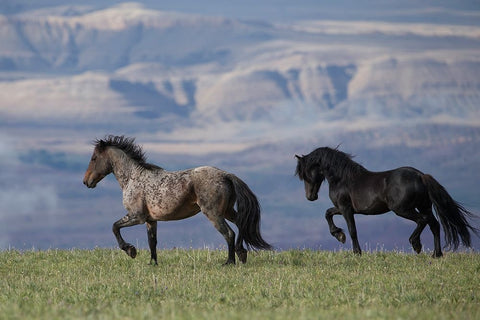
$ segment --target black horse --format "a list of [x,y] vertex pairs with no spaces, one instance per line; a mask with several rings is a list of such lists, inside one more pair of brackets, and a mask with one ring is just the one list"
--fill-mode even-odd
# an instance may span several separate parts
[[372,172],[352,160],[352,156],[339,150],[326,147],[317,149],[305,156],[295,156],[297,160],[296,175],[304,181],[306,198],[311,201],[317,200],[321,184],[326,179],[329,185],[329,196],[334,206],[326,211],[325,216],[329,226],[330,232],[340,242],[345,243],[346,238],[342,229],[337,227],[333,221],[333,216],[340,214],[345,218],[352,241],[354,253],[361,254],[354,218],[355,213],[370,215],[382,214],[391,211],[402,217],[416,222],[417,226],[408,240],[416,252],[420,253],[422,248],[420,234],[428,223],[434,237],[434,250],[433,257],[442,257],[442,252],[440,242],[440,224],[433,214],[432,209],[432,203],[443,227],[446,243],[449,248],[457,249],[461,241],[465,246],[470,247],[471,243],[470,230],[478,235],[478,230],[468,223],[467,219],[474,216],[454,200],[447,192],[431,175],[425,174],[412,167],[405,167],[383,172]]

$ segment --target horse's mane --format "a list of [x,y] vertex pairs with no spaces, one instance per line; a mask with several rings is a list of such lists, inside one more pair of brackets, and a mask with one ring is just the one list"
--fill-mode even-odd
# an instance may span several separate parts
[[135,138],[131,138],[123,136],[108,135],[103,139],[97,139],[93,142],[98,151],[102,152],[108,147],[115,147],[123,151],[141,167],[148,170],[157,169],[162,169],[154,164],[147,163],[145,153],[140,145],[135,144]]
[[341,179],[343,178],[350,179],[357,174],[366,170],[363,166],[352,160],[353,156],[347,153],[341,151],[336,148],[335,149],[328,147],[321,147],[302,157],[302,161],[298,161],[296,172],[300,179],[304,180],[306,174],[309,169],[310,168],[315,165],[319,165],[323,168],[330,172],[335,172],[336,178]]

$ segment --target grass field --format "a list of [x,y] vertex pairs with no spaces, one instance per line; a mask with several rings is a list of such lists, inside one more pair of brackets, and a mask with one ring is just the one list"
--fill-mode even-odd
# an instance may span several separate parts
[[416,255],[396,252],[376,252],[355,256],[349,252],[338,252],[299,250],[251,253],[246,265],[222,266],[227,257],[224,250],[192,250],[176,249],[159,251],[159,266],[148,265],[149,252],[142,250],[135,261],[119,250],[97,249],[93,250],[0,251],[0,319],[228,319],[478,319],[480,312],[480,253],[447,253],[443,259],[433,259],[427,254]]

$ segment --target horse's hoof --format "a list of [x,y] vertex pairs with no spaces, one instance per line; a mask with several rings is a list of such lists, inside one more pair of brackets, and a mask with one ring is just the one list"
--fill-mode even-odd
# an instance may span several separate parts
[[432,258],[441,258],[443,255],[443,253],[441,252],[434,252],[432,256]]
[[422,245],[420,244],[414,244],[416,245],[412,245],[414,250],[417,254],[420,254],[422,250]]
[[130,245],[130,246],[127,247],[125,251],[126,251],[126,252],[131,258],[135,258],[137,254],[137,251],[135,247]]
[[233,260],[227,260],[223,265],[223,266],[234,265],[235,265],[235,261]]
[[412,247],[417,254],[421,253],[422,247],[422,245],[420,240],[417,236],[416,238],[410,238],[409,241],[411,243]]
[[238,257],[241,262],[241,263],[245,264],[247,261],[247,251],[245,250],[243,251],[237,252],[237,255]]
[[338,231],[333,234],[336,239],[340,242],[344,244],[346,241],[346,236],[344,232],[342,231]]

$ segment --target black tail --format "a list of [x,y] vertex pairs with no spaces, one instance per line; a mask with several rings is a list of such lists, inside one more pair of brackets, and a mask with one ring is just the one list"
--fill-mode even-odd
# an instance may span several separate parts
[[467,218],[473,218],[474,216],[471,212],[467,211],[464,207],[455,201],[447,192],[443,186],[434,179],[431,175],[426,174],[422,176],[423,181],[427,187],[430,199],[441,222],[445,235],[445,239],[446,245],[454,250],[458,248],[460,241],[467,247],[471,247],[471,240],[470,231],[474,232],[478,237],[479,233],[478,230],[469,224]]
[[233,174],[229,174],[228,177],[234,187],[236,195],[237,211],[236,224],[239,230],[240,235],[246,243],[247,247],[255,249],[263,249],[267,250],[272,249],[272,246],[263,239],[260,233],[260,205],[255,195],[244,182]]

